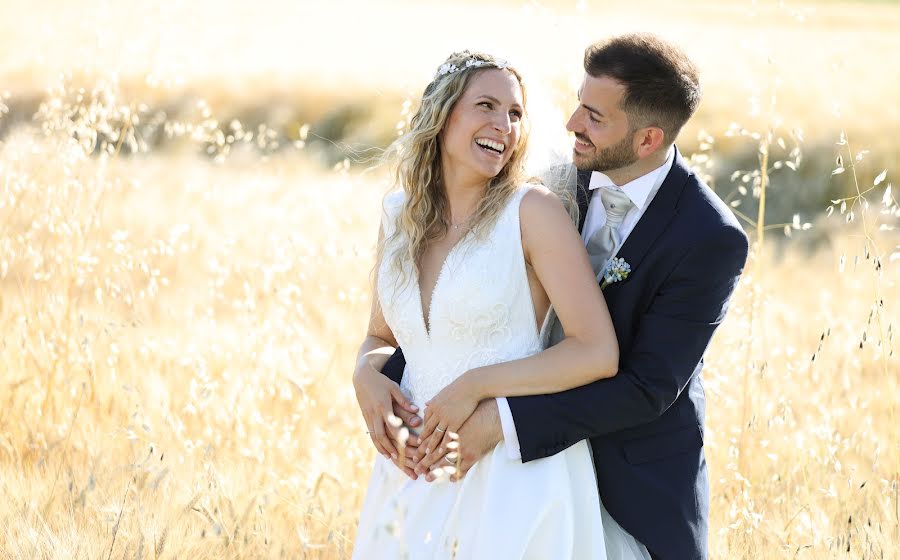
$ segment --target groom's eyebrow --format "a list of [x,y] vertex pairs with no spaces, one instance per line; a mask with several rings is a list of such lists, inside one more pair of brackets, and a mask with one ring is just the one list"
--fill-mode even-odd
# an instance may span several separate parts
[[603,113],[596,109],[588,105],[581,102],[581,97],[582,91],[581,87],[577,92],[577,96],[579,103],[580,101],[580,106],[597,115],[602,118],[604,117]]
[[600,117],[604,117],[604,114],[600,111],[586,104],[582,103],[581,102],[581,106],[593,113],[594,113]]

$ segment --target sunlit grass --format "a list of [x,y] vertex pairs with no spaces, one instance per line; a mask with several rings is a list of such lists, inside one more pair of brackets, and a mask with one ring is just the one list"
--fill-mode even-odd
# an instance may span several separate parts
[[[302,149],[266,160],[227,158],[221,163],[180,155],[88,156],[67,127],[55,126],[44,137],[21,130],[2,145],[2,237],[2,375],[6,396],[0,419],[3,507],[0,547],[10,557],[145,557],[164,555],[343,558],[348,553],[373,454],[348,382],[354,353],[364,329],[369,299],[368,285],[380,195],[388,188],[379,169],[367,174],[320,171],[304,162]],[[712,546],[716,557],[779,558],[835,556],[849,545],[857,558],[880,558],[895,537],[898,448],[893,395],[898,391],[895,355],[882,367],[869,314],[873,303],[871,263],[859,255],[862,239],[834,237],[833,248],[808,257],[794,251],[748,268],[726,323],[710,351],[706,373],[709,409],[707,448],[713,485]],[[896,289],[897,265],[884,266],[880,282],[887,294]],[[897,316],[896,301],[887,299],[885,317]],[[840,252],[852,256],[839,273]]]
[[[402,2],[353,7],[359,13],[339,37],[319,22],[341,19],[302,3],[277,2],[245,13],[229,5],[200,2],[135,6],[102,2],[10,8],[0,27],[10,46],[0,71],[10,92],[0,104],[0,558],[348,557],[374,454],[348,381],[368,313],[370,272],[381,195],[388,189],[384,169],[365,169],[376,154],[342,146],[337,153],[361,163],[323,168],[309,152],[320,117],[337,107],[364,101],[364,139],[393,134],[403,103],[451,47],[503,47],[558,92],[553,102],[568,108],[580,50],[602,20],[608,31],[658,28],[683,41],[709,77],[703,112],[684,138],[701,173],[718,169],[733,180],[715,186],[764,243],[756,246],[727,318],[708,353],[705,371],[708,407],[706,445],[712,482],[711,551],[714,558],[889,558],[900,539],[900,434],[897,427],[898,362],[894,341],[900,266],[896,196],[888,192],[894,167],[879,182],[879,145],[897,148],[887,124],[900,120],[890,94],[893,79],[869,53],[893,48],[898,9],[877,4],[778,8],[765,3],[699,4],[637,12],[622,5],[507,2],[459,11]],[[754,228],[763,175],[751,166],[731,169],[721,152],[740,148],[754,155],[766,145],[769,204],[781,204],[795,165],[810,184],[834,185],[852,197],[833,203],[833,214]],[[361,25],[375,10],[460,30],[428,42],[421,37],[434,27],[376,27]],[[806,154],[811,140],[828,144],[827,169]],[[551,43],[530,40],[549,24],[569,30]],[[359,44],[376,44],[388,54],[356,60]],[[278,112],[293,94],[309,102],[296,112]],[[851,119],[830,105],[838,98],[854,108]],[[242,50],[220,50],[218,38],[247,46]],[[827,94],[798,95],[798,83]],[[75,68],[72,80],[58,80],[55,73]],[[854,142],[834,145],[842,128]],[[759,63],[770,48],[777,64]]]

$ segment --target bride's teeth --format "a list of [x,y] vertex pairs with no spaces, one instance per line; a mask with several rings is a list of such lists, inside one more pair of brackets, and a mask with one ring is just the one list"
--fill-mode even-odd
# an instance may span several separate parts
[[477,139],[476,143],[484,147],[488,147],[496,151],[502,153],[506,147],[503,144],[489,140],[485,139]]

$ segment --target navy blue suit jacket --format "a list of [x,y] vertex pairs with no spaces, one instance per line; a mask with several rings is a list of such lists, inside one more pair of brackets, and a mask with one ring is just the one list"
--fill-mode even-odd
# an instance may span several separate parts
[[[723,319],[731,295],[739,279],[748,254],[748,239],[729,208],[689,169],[679,153],[655,197],[617,254],[632,266],[629,277],[603,290],[621,349],[618,375],[561,393],[508,398],[524,463],[555,454],[586,438],[592,448],[599,492],[605,507],[621,526],[646,546],[655,557],[665,560],[707,559],[709,488],[703,445],[705,398],[700,371],[711,336]],[[583,225],[589,199],[589,172],[578,172],[576,197]],[[385,374],[399,383],[405,363],[399,349],[385,367]]]

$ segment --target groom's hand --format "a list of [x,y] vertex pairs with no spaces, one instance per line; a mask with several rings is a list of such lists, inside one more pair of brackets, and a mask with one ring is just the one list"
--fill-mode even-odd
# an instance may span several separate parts
[[399,427],[388,426],[388,434],[399,453],[399,457],[390,459],[396,466],[414,481],[419,477],[414,471],[417,463],[416,455],[418,450],[419,439],[413,429],[421,429],[423,419],[416,414],[408,411],[395,401],[393,405],[393,414],[403,422]]
[[[421,457],[415,470],[417,474],[426,474],[426,479],[430,482],[436,478],[430,473],[433,468],[452,466],[458,471],[450,477],[453,482],[461,479],[473,465],[493,449],[503,439],[503,435],[496,398],[482,400],[471,416],[465,422],[458,431],[459,449],[447,449],[444,444],[426,454],[424,449],[419,449],[417,456]],[[445,458],[449,452],[455,452],[449,456],[453,464]]]
[[[400,403],[393,401],[393,414],[402,420],[403,425],[416,430],[417,431],[422,429],[423,419],[414,412],[411,412],[403,407]],[[409,439],[417,445],[418,443],[418,438],[412,430],[409,431]],[[396,434],[397,430],[392,431],[392,436]]]
[[414,470],[416,463],[415,457],[416,447],[396,445],[400,455],[397,459],[391,458],[391,460],[397,468],[413,480],[417,480],[418,476]]

